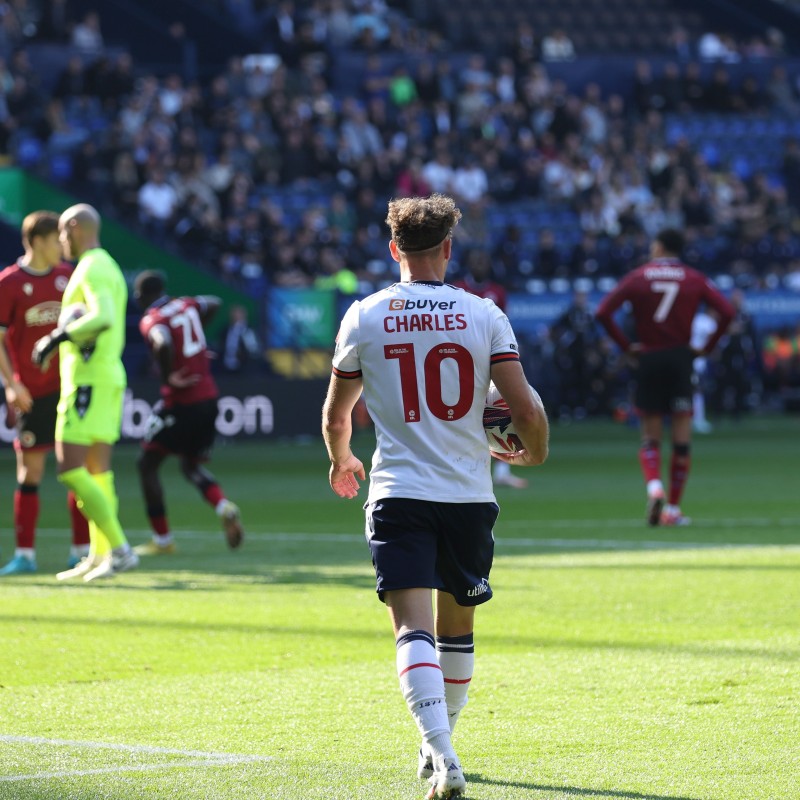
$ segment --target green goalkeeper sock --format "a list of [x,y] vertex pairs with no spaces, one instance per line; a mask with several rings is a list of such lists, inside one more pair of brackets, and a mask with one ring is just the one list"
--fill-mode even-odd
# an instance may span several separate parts
[[127,544],[127,539],[120,524],[118,515],[119,505],[118,496],[115,489],[114,471],[106,471],[92,476],[101,489],[112,510],[115,531],[111,532],[104,531],[112,550]]
[[90,522],[90,534],[95,555],[102,555],[109,550],[127,543],[126,539],[116,515],[116,496],[113,484],[113,473],[107,472],[93,477],[84,466],[60,474],[59,480],[74,492],[79,502],[81,510]]

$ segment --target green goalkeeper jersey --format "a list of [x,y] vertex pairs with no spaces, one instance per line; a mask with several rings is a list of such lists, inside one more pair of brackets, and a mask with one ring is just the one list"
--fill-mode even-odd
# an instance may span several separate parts
[[126,282],[118,263],[103,248],[94,248],[83,253],[65,289],[62,300],[62,308],[79,302],[86,306],[88,312],[65,327],[70,340],[61,343],[59,351],[61,387],[62,396],[70,394],[80,385],[127,386],[126,373],[121,359],[125,341],[127,299],[128,295]]

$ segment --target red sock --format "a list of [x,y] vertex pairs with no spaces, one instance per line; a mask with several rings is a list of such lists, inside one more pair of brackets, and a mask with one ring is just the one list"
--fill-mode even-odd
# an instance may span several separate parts
[[659,443],[654,441],[649,441],[643,443],[639,451],[639,459],[644,478],[646,483],[652,480],[660,480],[660,475],[661,471],[660,466],[660,452]]
[[67,492],[67,504],[70,515],[72,528],[72,542],[73,546],[88,546],[90,543],[89,528],[88,521],[84,516],[80,510],[77,503],[77,499],[73,491]]
[[21,548],[33,549],[35,540],[35,530],[39,512],[39,505],[38,486],[28,485],[23,484],[18,486],[14,496],[14,516],[16,539],[16,547]]
[[149,517],[151,527],[155,534],[161,536],[165,536],[170,533],[167,518],[163,513],[159,515],[154,515]]
[[216,508],[216,507],[221,501],[225,500],[225,496],[219,485],[215,483],[210,483],[202,489],[202,493],[207,502]]
[[669,496],[669,504],[679,506],[681,498],[688,476],[691,462],[689,445],[674,445],[673,450],[671,464]]

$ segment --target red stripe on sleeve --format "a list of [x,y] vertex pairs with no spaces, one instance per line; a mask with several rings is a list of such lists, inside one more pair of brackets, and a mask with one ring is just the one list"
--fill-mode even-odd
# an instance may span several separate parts
[[358,378],[362,376],[362,371],[358,370],[350,372],[340,370],[334,367],[332,370],[334,375],[340,378],[347,379],[353,379]]
[[510,353],[500,353],[492,355],[490,360],[492,364],[497,363],[508,361],[519,361],[519,355],[516,353]]

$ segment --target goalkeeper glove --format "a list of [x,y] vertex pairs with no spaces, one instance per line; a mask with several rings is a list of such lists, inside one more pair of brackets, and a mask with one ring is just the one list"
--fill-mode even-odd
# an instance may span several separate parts
[[55,328],[51,333],[41,338],[35,343],[32,354],[32,360],[35,365],[40,366],[44,365],[52,352],[63,342],[69,340],[69,336],[64,329],[59,328]]

